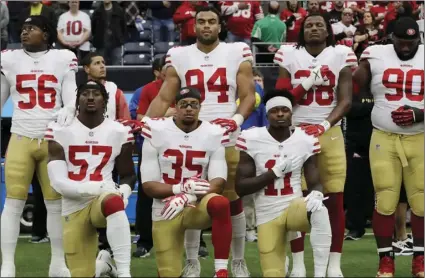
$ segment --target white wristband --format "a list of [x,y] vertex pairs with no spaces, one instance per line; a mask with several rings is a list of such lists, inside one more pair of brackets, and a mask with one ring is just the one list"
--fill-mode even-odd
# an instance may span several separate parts
[[172,187],[173,194],[176,195],[182,193],[181,190],[181,184],[174,184]]
[[331,127],[331,125],[329,121],[325,120],[326,121],[323,121],[320,125],[324,127],[325,131],[328,131]]
[[232,118],[236,123],[238,126],[238,127],[243,124],[244,120],[244,117],[240,114],[235,114]]

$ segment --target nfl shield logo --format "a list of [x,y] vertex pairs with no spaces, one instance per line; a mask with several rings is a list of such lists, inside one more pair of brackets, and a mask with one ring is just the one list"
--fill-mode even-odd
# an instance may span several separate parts
[[89,136],[91,137],[95,134],[93,132],[89,132]]

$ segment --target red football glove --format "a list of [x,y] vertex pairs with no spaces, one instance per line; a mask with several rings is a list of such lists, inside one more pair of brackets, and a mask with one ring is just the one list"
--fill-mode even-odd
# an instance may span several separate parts
[[306,134],[311,135],[315,137],[318,137],[322,135],[326,131],[324,126],[319,124],[314,124],[316,125],[301,125],[301,128]]
[[129,126],[131,129],[132,133],[139,133],[145,125],[145,123],[137,120],[132,120],[118,119],[115,121],[117,121],[125,126]]
[[221,127],[226,128],[228,133],[230,133],[236,131],[238,128],[238,126],[236,122],[232,119],[231,119],[218,118],[210,122],[213,124],[220,125]]
[[417,122],[422,122],[424,117],[424,115],[423,110],[405,105],[391,112],[392,119],[395,124],[399,126],[409,126]]

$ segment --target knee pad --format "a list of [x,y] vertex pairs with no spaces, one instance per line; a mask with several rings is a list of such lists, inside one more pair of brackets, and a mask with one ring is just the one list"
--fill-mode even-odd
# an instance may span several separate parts
[[102,202],[103,208],[102,210],[105,217],[109,216],[117,212],[125,210],[124,209],[124,202],[122,198],[120,196],[116,195],[111,195],[107,197],[106,197],[104,201]]
[[60,200],[44,200],[46,206],[46,210],[51,213],[60,214],[62,210],[62,201]]
[[208,201],[207,206],[207,210],[210,216],[212,217],[230,213],[230,203],[228,199],[222,196],[214,196]]
[[[396,209],[399,202],[399,198],[398,194],[394,191],[388,190],[382,190],[380,191],[376,191],[375,196],[375,206],[376,210],[379,214],[387,216],[390,215],[394,214]],[[422,194],[422,198],[420,201],[422,204],[422,208],[423,206],[423,196]]]
[[423,199],[424,201],[424,195],[423,190],[422,192],[418,192],[413,195],[414,196],[409,196],[409,204],[413,213],[417,216],[420,217],[424,217],[424,204]]
[[6,198],[4,206],[3,214],[5,210],[6,211],[12,214],[19,216],[21,216],[22,213],[25,206],[26,201],[17,199]]

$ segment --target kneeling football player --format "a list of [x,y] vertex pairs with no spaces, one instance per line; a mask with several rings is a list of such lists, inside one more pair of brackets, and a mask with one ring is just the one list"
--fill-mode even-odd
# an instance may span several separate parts
[[[317,138],[308,135],[298,127],[291,133],[292,106],[294,102],[293,96],[287,91],[274,90],[265,95],[264,99],[269,123],[269,127],[253,128],[243,131],[237,141],[236,147],[241,150],[240,161],[238,165],[236,184],[237,192],[239,196],[254,194],[261,268],[264,277],[286,277],[285,263],[287,242],[293,238],[294,232],[311,230],[310,239],[314,256],[314,277],[325,277],[329,256],[332,235],[328,212],[322,201],[324,200],[317,167],[315,154],[320,152],[320,146]],[[302,169],[310,192],[306,199],[302,198],[301,179]]]
[[[53,188],[63,196],[62,210],[64,229],[64,248],[67,264],[73,277],[95,277],[97,245],[97,228],[107,228],[107,237],[114,255],[118,277],[130,277],[131,239],[129,223],[124,209],[130,196],[136,180],[132,157],[132,151],[134,138],[129,128],[104,117],[108,99],[108,95],[104,86],[96,81],[88,81],[78,88],[76,103],[76,110],[78,114],[70,126],[63,127],[56,123],[50,124],[45,137],[49,142],[48,148],[49,154],[48,172]],[[116,186],[112,179],[112,171],[115,165],[120,178],[120,187]]]
[[232,235],[232,227],[230,213],[230,204],[227,198],[219,195],[222,191],[227,177],[227,168],[225,158],[225,150],[222,144],[227,140],[222,127],[197,119],[200,109],[201,94],[196,88],[182,88],[176,97],[176,117],[168,118],[148,119],[141,133],[145,138],[142,153],[141,176],[145,193],[155,199],[152,207],[153,235],[159,277],[180,277],[182,270],[182,258],[184,247],[184,237],[186,229],[204,229],[212,226],[212,243],[214,247],[215,263],[215,276],[220,277],[227,277],[227,267]]

